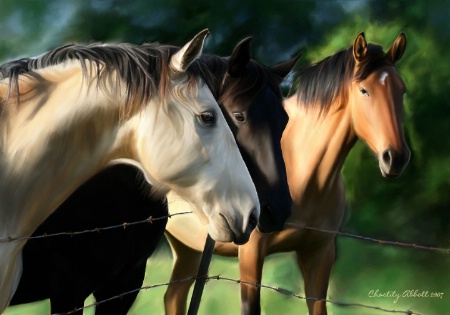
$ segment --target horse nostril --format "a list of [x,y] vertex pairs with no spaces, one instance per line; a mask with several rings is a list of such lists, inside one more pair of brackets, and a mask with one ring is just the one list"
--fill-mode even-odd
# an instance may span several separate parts
[[390,149],[387,150],[383,152],[385,153],[382,154],[382,158],[384,163],[390,166],[392,162],[392,154]]
[[251,230],[255,229],[258,223],[258,217],[253,213],[251,213],[249,219],[248,224],[248,228]]

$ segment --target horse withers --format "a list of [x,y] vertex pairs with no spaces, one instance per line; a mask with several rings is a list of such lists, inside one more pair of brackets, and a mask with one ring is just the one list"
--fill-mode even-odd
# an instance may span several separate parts
[[196,60],[200,56],[207,33],[205,29],[173,55],[165,46],[153,45],[144,50],[130,45],[88,45],[59,47],[31,61],[31,72],[15,73],[0,81],[0,98],[3,104],[0,119],[1,132],[0,185],[0,313],[7,306],[19,282],[21,273],[21,251],[27,239],[40,224],[78,187],[112,162],[132,164],[140,168],[147,180],[162,193],[173,190],[196,206],[197,211],[208,219],[210,236],[219,241],[242,243],[246,242],[258,219],[260,210],[256,190],[231,132],[219,107],[207,85],[209,70]]

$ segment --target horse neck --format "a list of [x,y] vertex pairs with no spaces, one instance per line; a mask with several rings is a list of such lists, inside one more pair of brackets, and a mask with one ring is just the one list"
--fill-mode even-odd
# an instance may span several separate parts
[[297,94],[285,101],[286,109],[289,115],[289,121],[282,139],[283,149],[283,154],[286,164],[289,186],[294,204],[299,206],[304,211],[309,208],[319,208],[325,194],[334,193],[336,198],[340,198],[343,193],[342,186],[341,169],[347,156],[357,139],[352,128],[350,113],[345,108],[338,110],[331,108],[330,111],[319,116],[317,110],[298,106],[296,102]]
[[[83,182],[107,164],[122,149],[119,144],[127,136],[126,124],[119,128],[118,124],[119,104],[114,104],[103,95],[92,95],[96,89],[83,84],[79,70],[71,68],[64,76],[54,75],[59,80],[48,82],[48,87],[27,99],[21,100],[20,104],[8,104],[9,111],[3,116],[0,167],[0,230],[3,237],[27,236],[71,193]],[[20,88],[26,89],[26,77]],[[105,102],[112,106],[104,106]],[[45,76],[44,70],[41,75]]]

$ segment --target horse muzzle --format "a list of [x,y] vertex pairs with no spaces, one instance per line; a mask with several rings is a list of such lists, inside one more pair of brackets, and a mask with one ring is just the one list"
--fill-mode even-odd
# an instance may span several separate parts
[[227,218],[225,215],[221,214],[209,223],[208,232],[212,239],[216,241],[223,242],[232,242],[238,245],[242,245],[248,242],[251,233],[256,227],[258,223],[259,214],[259,210],[255,208],[250,214],[248,219],[243,221],[243,224],[239,224],[235,218]]
[[400,176],[405,168],[409,162],[410,158],[410,152],[409,148],[405,148],[405,150],[399,152],[391,148],[388,148],[379,154],[378,158],[379,162],[379,167],[383,177],[390,178],[396,178]]

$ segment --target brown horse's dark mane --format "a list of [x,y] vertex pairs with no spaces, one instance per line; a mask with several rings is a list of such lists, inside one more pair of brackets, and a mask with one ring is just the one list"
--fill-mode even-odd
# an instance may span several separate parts
[[[18,88],[19,75],[32,75],[37,70],[60,64],[70,60],[79,60],[85,77],[96,73],[97,77],[105,79],[115,71],[126,85],[127,97],[127,103],[133,103],[136,99],[142,104],[150,100],[158,91],[164,93],[167,88],[167,82],[170,58],[179,48],[155,43],[138,46],[126,43],[114,44],[91,43],[86,45],[78,44],[65,45],[49,51],[36,58],[25,58],[9,62],[0,66],[0,79],[10,77],[9,89]],[[209,86],[215,86],[214,77],[206,66],[196,60],[186,71],[191,87],[200,77]]]
[[348,49],[339,52],[301,70],[297,71],[293,84],[297,87],[297,103],[305,107],[320,107],[320,113],[327,113],[333,105],[340,101],[337,108],[340,109],[344,106],[348,99],[347,88],[352,81],[362,81],[374,71],[387,64],[386,56],[381,46],[370,44],[368,46],[367,56],[359,64],[357,71],[355,72],[356,63],[353,54],[353,45]]
[[219,104],[226,102],[235,102],[239,101],[247,104],[251,103],[258,94],[265,88],[264,82],[266,82],[281,100],[282,95],[279,85],[283,79],[277,76],[267,67],[251,59],[241,77],[232,77],[227,73],[228,57],[220,57],[212,55],[202,55],[200,59],[214,74],[218,84],[210,88]]

